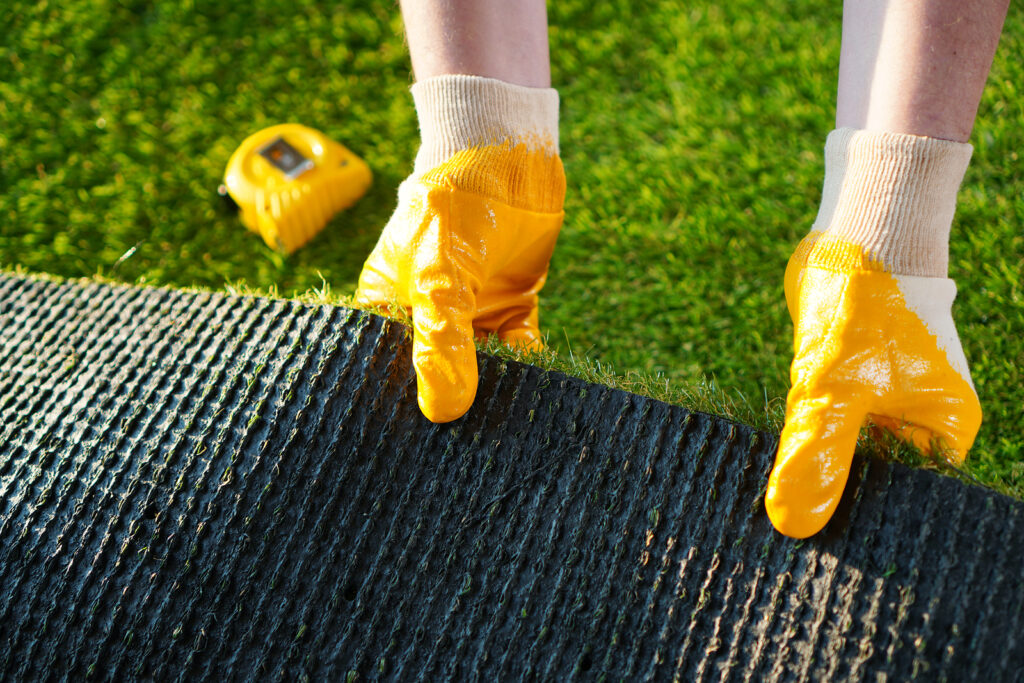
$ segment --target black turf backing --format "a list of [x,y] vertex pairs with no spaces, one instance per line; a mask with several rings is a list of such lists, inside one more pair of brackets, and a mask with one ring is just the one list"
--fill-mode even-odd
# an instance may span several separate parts
[[4,680],[78,679],[235,680],[885,680],[1020,680],[1024,656],[1022,625],[1024,549],[1021,503],[932,473],[858,458],[840,511],[824,532],[802,543],[785,538],[771,529],[761,500],[777,438],[729,421],[481,354],[479,396],[467,417],[447,425],[431,425],[418,411],[404,327],[350,310],[252,298],[4,277],[0,277],[0,671]]

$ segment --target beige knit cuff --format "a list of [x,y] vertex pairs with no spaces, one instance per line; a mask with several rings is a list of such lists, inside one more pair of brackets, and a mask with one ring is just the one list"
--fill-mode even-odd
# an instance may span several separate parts
[[418,82],[411,87],[420,125],[421,146],[416,158],[414,173],[422,173],[444,162],[457,152],[475,146],[508,142],[523,143],[532,148],[548,149],[554,154],[558,154],[558,118],[559,100],[557,91],[549,88],[532,88],[510,84],[496,79],[464,75],[444,75]]
[[843,238],[861,246],[869,257],[880,262],[893,274],[941,277],[947,276],[949,234],[956,206],[957,193],[973,150],[970,144],[918,136],[842,128],[829,133],[825,147],[825,176],[821,206],[812,230]]

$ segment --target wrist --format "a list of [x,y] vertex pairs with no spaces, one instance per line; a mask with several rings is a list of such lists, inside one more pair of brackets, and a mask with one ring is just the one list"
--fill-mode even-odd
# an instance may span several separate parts
[[444,75],[424,80],[411,86],[420,126],[421,146],[416,158],[415,173],[422,173],[447,161],[458,152],[480,146],[509,144],[552,155],[558,155],[558,122],[559,98],[556,90],[549,88],[533,88],[506,83],[495,79],[464,75]]
[[[950,230],[956,205],[956,195],[972,153],[970,144],[919,136],[844,128],[836,130],[829,135],[825,148],[826,171],[820,210],[811,232],[822,234],[817,240],[817,251],[841,252],[836,244],[854,245],[862,250],[864,259],[879,269],[896,274],[945,277],[948,270],[948,246]],[[829,259],[844,259],[833,252]]]

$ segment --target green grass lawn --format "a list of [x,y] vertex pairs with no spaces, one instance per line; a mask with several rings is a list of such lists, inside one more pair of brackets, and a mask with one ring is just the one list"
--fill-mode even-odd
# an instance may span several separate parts
[[[71,277],[99,275],[128,282],[222,289],[229,282],[294,296],[327,282],[333,292],[351,293],[363,261],[392,209],[397,185],[410,170],[419,137],[408,87],[412,80],[397,7],[390,3],[208,0],[156,3],[134,0],[14,1],[1,10],[0,61],[0,262]],[[542,321],[555,352],[633,377],[631,386],[657,394],[659,382],[681,392],[713,382],[746,411],[776,415],[786,390],[791,333],[780,284],[786,259],[815,216],[823,169],[822,146],[832,124],[842,4],[783,1],[602,3],[569,0],[550,4],[553,79],[562,96],[562,150],[569,181],[565,224],[544,297]],[[1024,198],[1024,65],[1024,15],[1013,6],[972,139],[976,150],[963,187],[953,235],[951,274],[961,286],[955,314],[986,414],[969,469],[980,481],[1024,495]],[[247,133],[288,120],[318,127],[365,158],[375,172],[375,185],[357,206],[338,217],[313,243],[289,259],[272,252],[221,208],[215,192],[229,155]]]

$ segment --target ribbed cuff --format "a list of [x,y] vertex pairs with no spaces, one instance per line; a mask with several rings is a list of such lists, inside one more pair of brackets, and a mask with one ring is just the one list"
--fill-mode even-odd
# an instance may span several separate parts
[[530,149],[543,149],[558,154],[558,120],[559,98],[556,90],[548,88],[532,88],[510,84],[496,79],[464,75],[444,75],[421,81],[411,87],[420,126],[421,146],[416,158],[414,173],[422,173],[443,163],[460,151],[476,146],[507,143],[524,144]]
[[945,277],[948,271],[948,243],[958,190],[973,151],[972,145],[927,137],[843,128],[830,132],[825,147],[825,177],[821,206],[811,232],[821,232],[861,246],[866,256],[894,274]]

